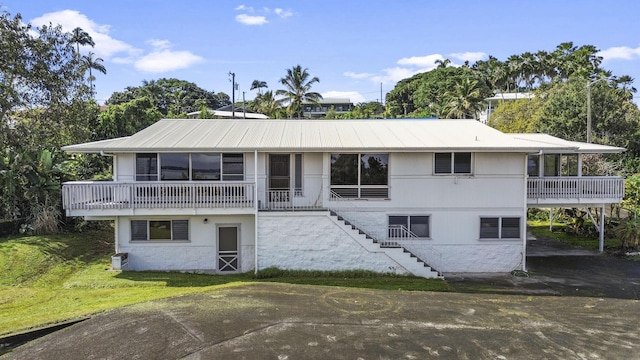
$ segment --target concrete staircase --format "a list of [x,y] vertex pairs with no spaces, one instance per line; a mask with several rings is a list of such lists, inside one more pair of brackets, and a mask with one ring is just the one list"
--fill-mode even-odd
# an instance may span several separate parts
[[385,254],[408,272],[416,276],[427,278],[443,278],[442,274],[436,270],[432,268],[422,260],[408,250],[398,244],[391,246],[382,246],[381,242],[360,229],[333,211],[329,211],[329,217],[335,224],[341,228],[353,239],[370,252],[381,253]]

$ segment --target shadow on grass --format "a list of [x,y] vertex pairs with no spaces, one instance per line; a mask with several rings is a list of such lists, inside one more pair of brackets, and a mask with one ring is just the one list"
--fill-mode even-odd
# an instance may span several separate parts
[[170,287],[202,287],[227,284],[237,282],[253,283],[260,282],[272,282],[305,285],[332,286],[365,288],[391,290],[420,291],[448,291],[448,285],[441,279],[427,279],[419,277],[385,274],[363,271],[333,271],[329,272],[315,271],[294,271],[274,269],[266,269],[257,274],[250,273],[223,275],[184,273],[177,272],[137,271],[124,271],[114,277],[133,281],[162,283]]

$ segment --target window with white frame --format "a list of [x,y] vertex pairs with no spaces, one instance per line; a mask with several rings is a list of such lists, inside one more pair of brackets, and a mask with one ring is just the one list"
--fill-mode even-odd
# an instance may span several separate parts
[[480,220],[480,239],[519,239],[521,236],[520,232],[521,222],[521,218],[517,217],[482,217]]
[[430,238],[430,217],[426,215],[390,215],[388,218],[388,237],[394,239],[403,239],[426,238]]
[[331,190],[337,196],[345,198],[388,198],[388,168],[389,154],[331,154]]
[[131,241],[189,241],[189,220],[131,220]]
[[220,181],[240,181],[244,180],[244,155],[239,153],[139,153],[136,156],[136,181]]
[[447,152],[443,153],[434,153],[434,163],[435,165],[434,170],[435,174],[471,174],[472,170],[472,157],[470,152]]

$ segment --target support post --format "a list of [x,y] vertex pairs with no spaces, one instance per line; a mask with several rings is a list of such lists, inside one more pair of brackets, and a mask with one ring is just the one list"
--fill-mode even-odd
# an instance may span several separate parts
[[601,206],[599,233],[599,252],[603,254],[604,248],[604,243],[605,223],[605,206],[603,203]]
[[254,245],[255,247],[254,252],[255,260],[254,258],[255,266],[254,273],[257,274],[259,270],[258,241],[258,220],[259,210],[258,187],[258,151],[254,149]]

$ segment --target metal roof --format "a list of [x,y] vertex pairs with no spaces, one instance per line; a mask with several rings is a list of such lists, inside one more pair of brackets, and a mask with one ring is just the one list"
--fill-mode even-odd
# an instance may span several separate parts
[[536,143],[541,143],[570,148],[573,149],[566,151],[556,151],[549,149],[543,152],[551,153],[556,152],[591,153],[617,153],[624,152],[626,148],[590,143],[571,141],[545,134],[523,133],[518,134],[512,134],[515,138],[533,142]]
[[580,148],[572,142],[540,141],[523,135],[506,134],[474,120],[434,120],[412,119],[358,120],[290,120],[228,119],[163,119],[132,136],[95,142],[66,146],[62,149],[71,152],[196,152],[219,151],[271,151],[275,152],[312,151],[324,152],[333,151],[384,151],[388,152],[431,151],[518,152],[532,153],[542,151],[576,151]]

